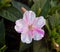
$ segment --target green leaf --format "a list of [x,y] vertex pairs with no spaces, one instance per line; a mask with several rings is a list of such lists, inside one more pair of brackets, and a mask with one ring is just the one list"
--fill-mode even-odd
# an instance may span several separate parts
[[11,0],[0,0],[0,9],[5,9],[3,8],[9,7],[12,5],[10,4]]
[[47,35],[48,33],[50,37],[51,35],[51,31],[47,18],[46,21],[46,25],[45,26],[48,31]]
[[50,7],[50,2],[49,4],[50,0],[34,0],[34,4],[31,9],[37,14],[37,16],[43,15],[41,16],[46,16]]
[[0,22],[0,46],[4,45],[5,43],[5,29],[4,24],[2,19]]
[[[47,0],[43,1],[45,0],[33,0],[34,2],[33,6],[31,8],[37,15],[37,17],[40,13],[44,5]],[[42,5],[42,3],[43,3],[43,4]]]
[[34,41],[33,44],[33,52],[50,52],[45,41],[46,40],[41,40],[39,41]]
[[[55,28],[55,20],[56,20],[54,16],[50,16],[49,18],[48,16],[48,22],[51,29],[54,28]],[[54,19],[54,20],[53,21],[53,19]]]
[[21,7],[27,8],[25,9],[30,10],[30,8],[24,4],[21,3],[16,1],[12,0],[12,3],[13,7],[17,8],[22,14]]
[[46,0],[46,3],[44,0],[45,3],[43,7],[40,15],[45,17],[45,19],[49,11],[50,7],[50,0]]
[[7,48],[5,44],[4,46],[0,48],[0,52],[5,52],[5,51]]
[[22,18],[22,14],[21,7],[24,7],[28,10],[27,8],[29,8],[23,4],[20,3],[15,1],[12,1],[12,5],[14,6],[9,7],[4,10],[2,10],[4,9],[0,10],[0,16],[1,16],[13,22],[15,22],[17,19]]
[[51,7],[49,11],[49,14],[52,15],[56,12],[56,10],[60,11],[60,5],[56,5],[58,6]]
[[6,10],[1,10],[0,12],[0,16],[1,16],[13,22],[20,18],[21,18],[22,15],[17,9],[13,7],[9,7],[9,8],[6,9],[8,10],[4,9]]
[[36,14],[36,16],[40,16],[39,15],[41,11],[41,8],[38,3],[36,3],[31,7],[31,11],[32,9]]
[[[38,5],[36,5],[36,8],[37,6],[41,8],[43,8],[44,5],[44,6],[47,0],[33,0],[34,1],[34,4],[38,4]],[[39,5],[39,6],[38,5]]]
[[60,24],[58,27],[57,25],[57,30],[60,35]]
[[40,52],[40,49],[41,45],[40,47],[41,43],[40,41],[34,41],[33,44],[33,52]]
[[20,45],[19,52],[22,52],[31,46],[33,44],[25,44],[21,42],[20,41]]
[[[59,26],[60,24],[60,16],[58,12],[56,10],[54,15],[53,13],[53,15],[48,17],[48,21],[52,29],[53,29]],[[53,21],[53,19],[54,19],[54,20]]]

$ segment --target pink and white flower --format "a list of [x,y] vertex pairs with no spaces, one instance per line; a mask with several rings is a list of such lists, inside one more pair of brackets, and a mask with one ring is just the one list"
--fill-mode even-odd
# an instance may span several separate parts
[[16,23],[15,27],[14,27],[17,32],[20,33],[21,33],[21,40],[23,43],[27,43],[28,44],[32,42],[32,39],[37,40],[41,40],[44,36],[45,33],[43,29],[42,28],[46,23],[46,21],[43,16],[37,17],[36,19],[36,16],[34,12],[32,11],[26,11],[23,15],[23,19],[20,19],[16,21]]

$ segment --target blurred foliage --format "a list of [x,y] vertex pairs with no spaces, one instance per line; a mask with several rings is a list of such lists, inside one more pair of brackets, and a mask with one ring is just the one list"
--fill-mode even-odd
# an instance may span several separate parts
[[0,52],[5,52],[5,51],[7,48],[5,44],[4,46],[0,48]]
[[[7,32],[6,31],[6,29],[9,29],[4,26],[7,24],[5,24],[6,22],[3,20],[9,21],[7,23],[10,22],[12,23],[10,24],[14,24],[14,23],[17,19],[22,18],[23,12],[21,11],[21,7],[23,7],[27,9],[28,10],[32,10],[37,14],[35,15],[40,16],[41,15],[45,17],[46,21],[46,26],[44,27],[46,34],[45,32],[45,36],[42,40],[38,41],[34,41],[30,44],[25,44],[20,41],[19,44],[20,42],[19,46],[19,50],[12,50],[12,49],[9,51],[6,52],[26,52],[24,51],[29,52],[53,52],[54,50],[54,49],[58,52],[60,51],[60,47],[59,46],[56,50],[56,46],[57,48],[56,44],[58,44],[60,46],[60,0],[21,0],[23,1],[19,0],[0,0],[0,52],[5,52],[6,48],[8,51],[8,47],[9,48],[7,44],[9,43],[5,41],[7,41],[5,38],[6,34],[9,30],[10,32],[9,33],[9,34],[13,32],[12,31],[13,31],[15,30],[11,30],[11,31],[10,30],[10,28]],[[15,39],[17,39],[15,35],[14,37],[13,34],[12,37]],[[9,35],[10,37],[12,35]],[[14,33],[16,35],[15,33],[17,32]]]

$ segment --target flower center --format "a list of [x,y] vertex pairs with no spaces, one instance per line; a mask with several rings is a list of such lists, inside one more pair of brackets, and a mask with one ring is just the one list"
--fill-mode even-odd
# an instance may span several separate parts
[[34,26],[30,25],[27,27],[31,30],[33,30],[33,27]]

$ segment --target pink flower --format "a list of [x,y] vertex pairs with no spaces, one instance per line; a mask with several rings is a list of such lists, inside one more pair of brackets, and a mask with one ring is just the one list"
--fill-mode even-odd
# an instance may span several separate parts
[[32,42],[32,39],[37,40],[41,40],[44,36],[44,30],[42,28],[46,23],[46,21],[43,16],[37,17],[36,19],[36,16],[34,12],[32,11],[26,11],[23,15],[23,19],[20,19],[16,21],[15,30],[19,33],[21,33],[21,40],[23,43],[27,43],[28,44]]

